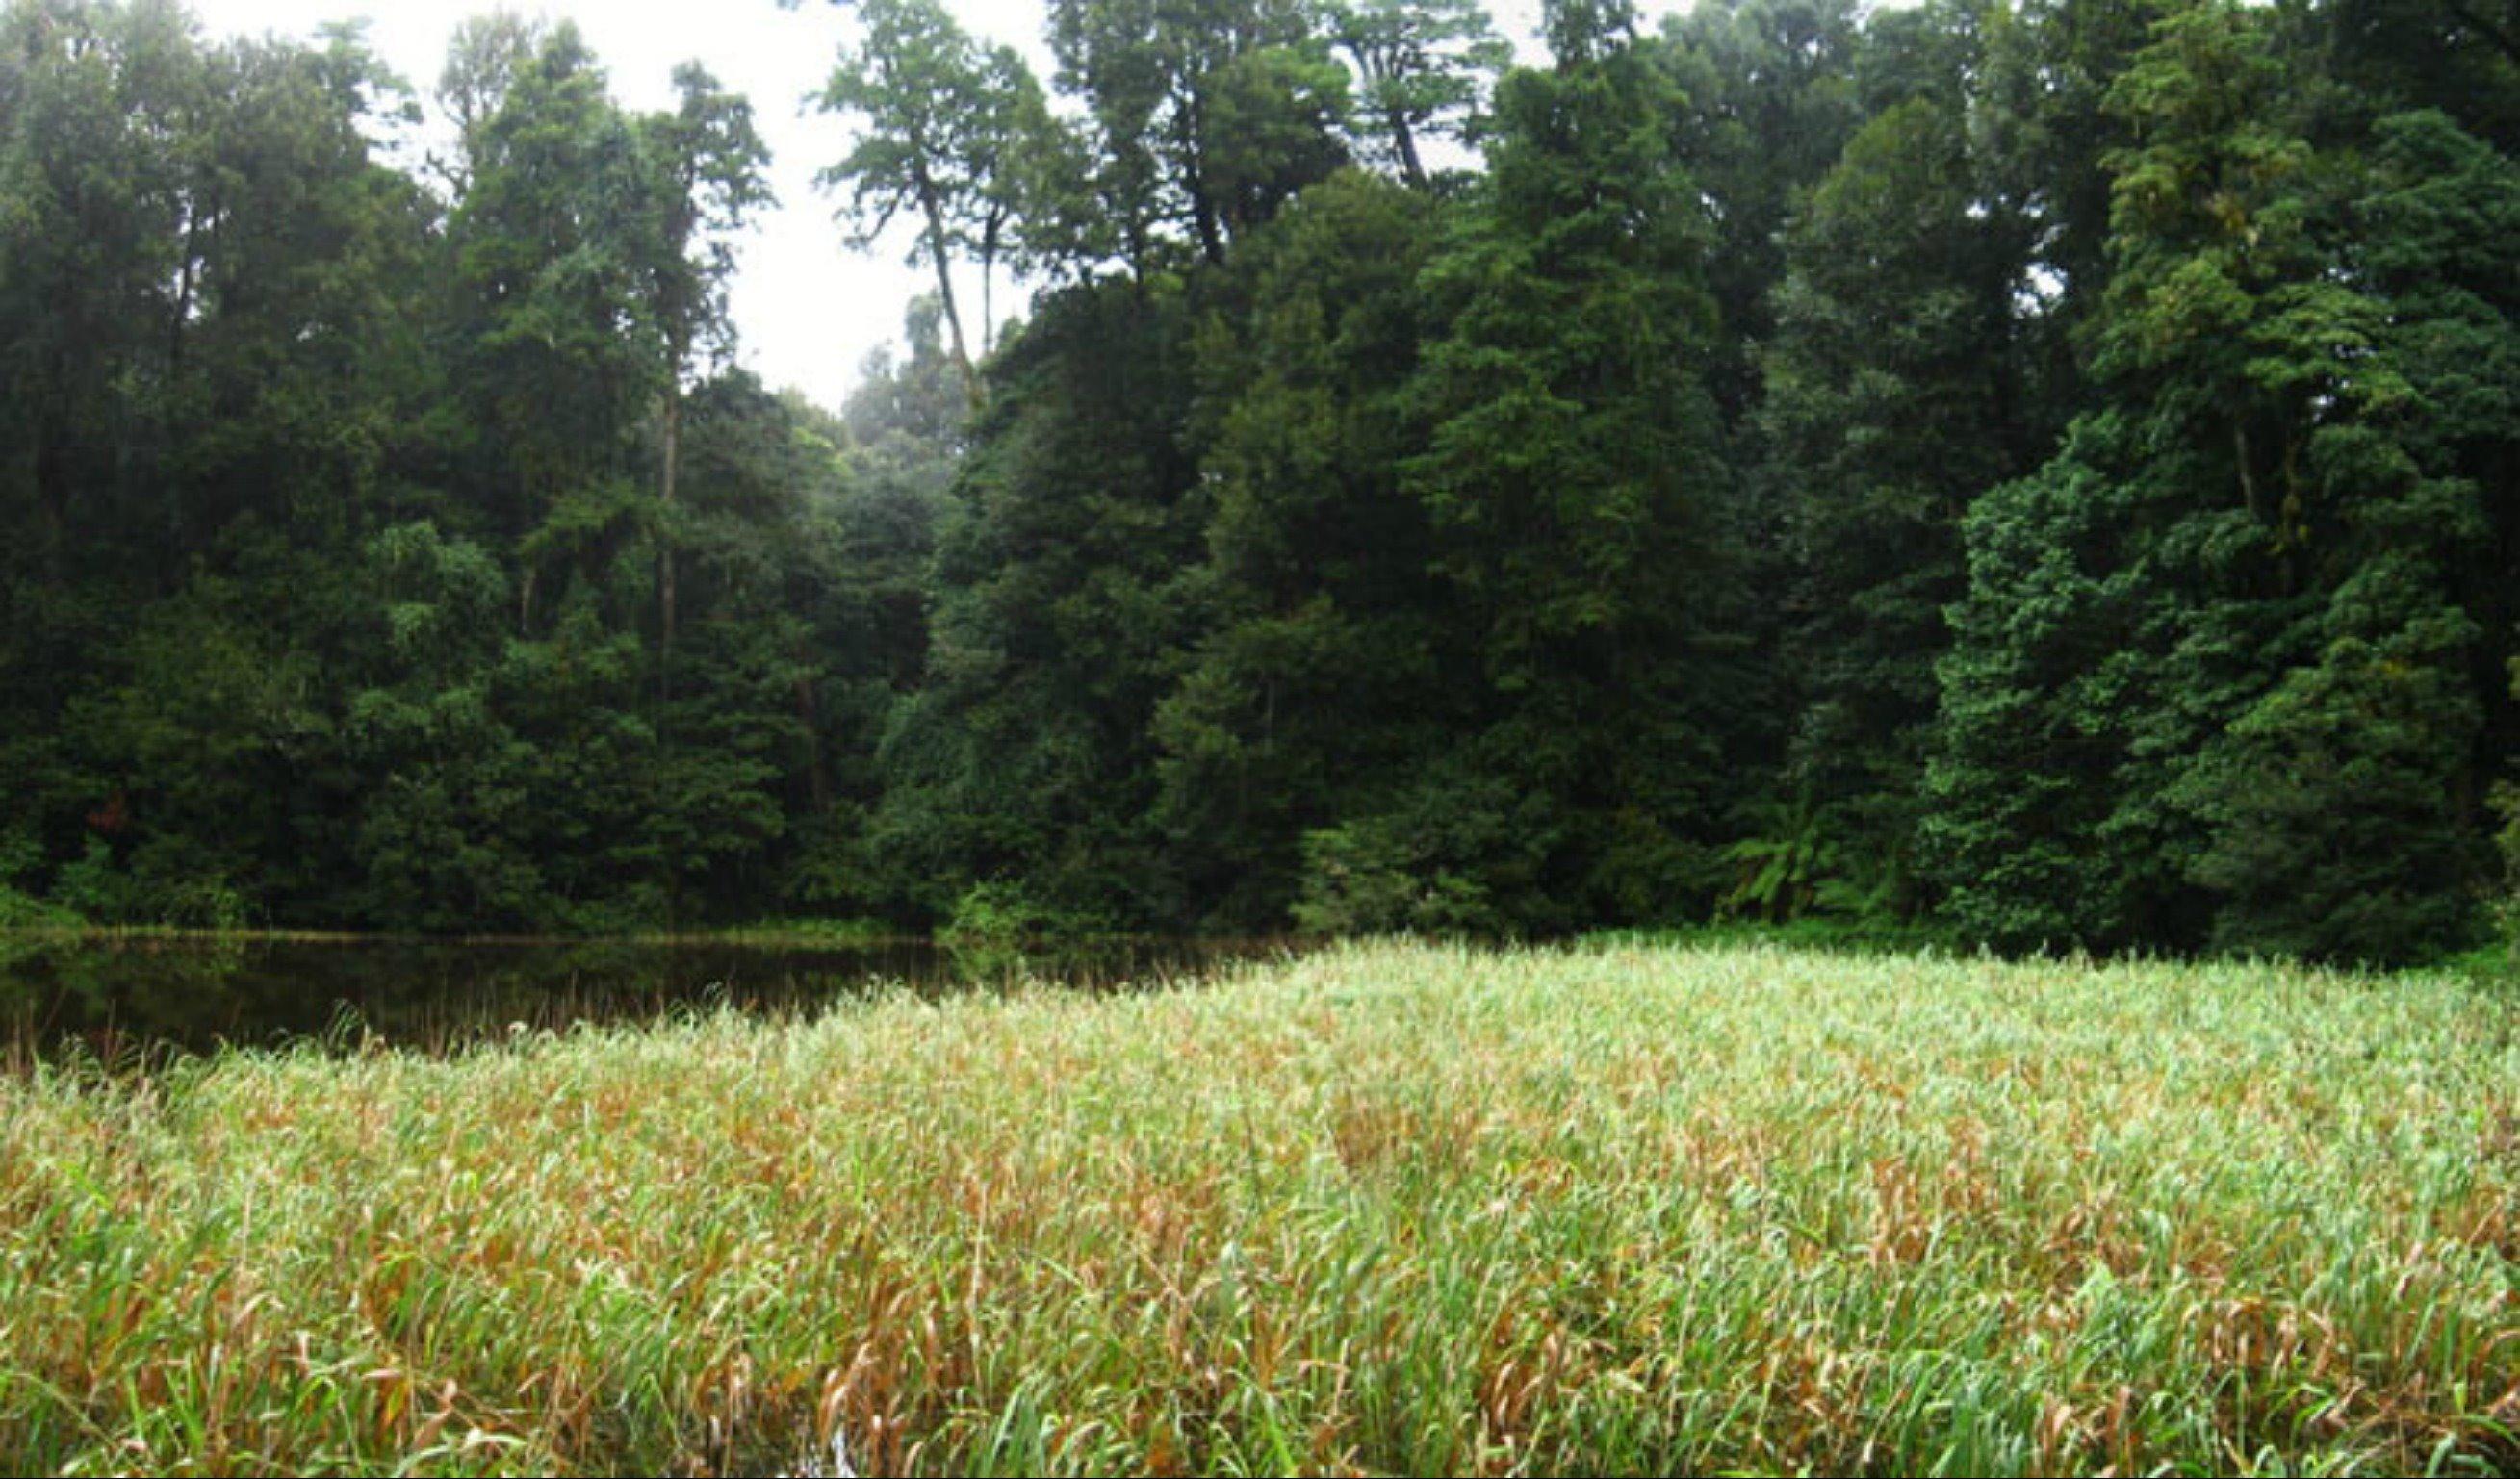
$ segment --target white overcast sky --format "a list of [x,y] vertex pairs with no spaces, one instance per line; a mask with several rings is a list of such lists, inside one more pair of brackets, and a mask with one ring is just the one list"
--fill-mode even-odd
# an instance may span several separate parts
[[[753,102],[759,128],[773,156],[771,177],[780,202],[739,243],[739,269],[731,296],[744,362],[774,388],[795,386],[828,406],[837,407],[870,350],[899,337],[903,309],[923,279],[906,263],[907,236],[867,254],[850,250],[832,214],[834,202],[812,183],[818,170],[847,152],[848,124],[803,104],[824,82],[852,25],[845,12],[822,0],[784,10],[773,0],[511,0],[512,11],[575,22],[605,66],[615,97],[638,110],[669,106],[671,69],[694,58]],[[494,0],[190,0],[206,32],[308,37],[325,22],[365,18],[370,44],[426,98],[433,90],[454,26],[464,18],[495,8]],[[1051,67],[1042,39],[1046,0],[947,0],[968,28],[979,36],[1024,48],[1047,86]],[[1535,54],[1538,0],[1491,0],[1500,25],[1527,56]],[[1640,0],[1649,18],[1686,8],[1690,0]]]

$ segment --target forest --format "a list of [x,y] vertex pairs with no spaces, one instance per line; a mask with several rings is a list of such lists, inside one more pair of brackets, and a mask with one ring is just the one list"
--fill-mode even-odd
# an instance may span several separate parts
[[2520,911],[2520,7],[2514,0],[1706,0],[1651,25],[1625,0],[1550,0],[1525,66],[1475,0],[1048,0],[1049,76],[934,0],[850,0],[859,32],[820,100],[857,130],[829,170],[833,249],[913,250],[936,288],[836,410],[762,383],[737,363],[725,285],[768,191],[752,101],[688,66],[668,110],[628,110],[577,30],[496,13],[465,25],[433,82],[392,76],[350,25],[302,41],[210,37],[166,0],[8,0],[0,44],[0,921],[591,934],[805,918],[1071,931],[1522,936],[1740,919],[2035,951],[2262,954],[2392,964],[2483,946]]

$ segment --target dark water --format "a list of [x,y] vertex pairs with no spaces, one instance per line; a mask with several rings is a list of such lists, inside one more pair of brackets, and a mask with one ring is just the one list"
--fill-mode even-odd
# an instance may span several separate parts
[[1026,977],[1080,989],[1112,990],[1191,981],[1229,961],[1282,954],[1286,947],[1261,942],[1129,940],[1053,949],[946,950],[921,941],[850,947],[770,947],[718,944],[322,942],[244,940],[0,937],[0,1046],[16,1061],[81,1050],[111,1061],[230,1045],[272,1046],[312,1039],[350,1048],[370,1039],[437,1052],[516,1030],[653,1018],[672,1012],[724,1006],[768,1014],[806,1010],[850,996],[902,986],[928,995],[994,989]]

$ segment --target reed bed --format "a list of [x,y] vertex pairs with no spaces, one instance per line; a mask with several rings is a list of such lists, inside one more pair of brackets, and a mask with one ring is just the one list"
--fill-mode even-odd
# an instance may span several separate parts
[[1089,998],[1037,990],[934,1004],[900,995],[786,1022],[715,1013],[648,1027],[527,1034],[441,1058],[390,1052],[235,1053],[137,1075],[40,1065],[0,1083],[0,1462],[22,1471],[763,1472],[830,1462],[835,1437],[861,1472],[2509,1472],[2520,1466],[2520,1008],[2452,976],[2360,977],[2269,966],[2022,964],[1634,944],[1519,952],[1372,944],[1232,969],[1208,988]]

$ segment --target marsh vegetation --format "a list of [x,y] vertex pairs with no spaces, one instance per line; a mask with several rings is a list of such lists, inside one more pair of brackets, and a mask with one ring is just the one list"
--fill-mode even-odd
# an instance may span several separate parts
[[1638,944],[1506,952],[1381,944],[1227,969],[1208,989],[1093,997],[1049,990],[933,1002],[900,994],[779,1021],[718,1011],[657,1025],[536,1033],[453,1053],[228,1053],[135,1077],[50,1066],[0,1083],[0,1460],[30,1470],[761,1471],[845,1442],[860,1467],[878,1472],[2498,1472],[2520,1462],[2520,1044],[2509,1000],[2449,975],[2364,976],[2249,965],[2015,964]]

